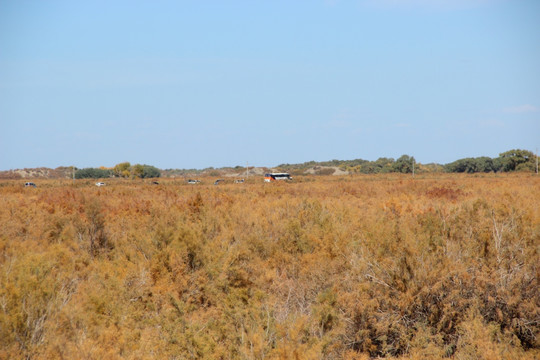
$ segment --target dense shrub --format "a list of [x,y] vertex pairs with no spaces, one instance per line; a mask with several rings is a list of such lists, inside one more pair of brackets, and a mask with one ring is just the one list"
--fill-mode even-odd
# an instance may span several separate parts
[[141,177],[144,178],[156,178],[161,176],[161,174],[160,170],[153,166],[147,165],[142,165],[143,169],[142,168],[142,173]]
[[445,170],[448,172],[467,173],[488,172],[509,172],[513,171],[530,172],[535,171],[535,155],[530,151],[516,149],[518,150],[511,150],[500,154],[498,158],[493,159],[488,157],[468,158],[460,159],[445,165]]
[[83,168],[85,169],[80,169],[75,172],[75,179],[94,178],[92,179],[106,178],[111,177],[113,173],[112,170],[107,169],[93,168]]
[[540,196],[540,178],[520,173],[475,176],[448,174],[435,177],[398,175],[300,178],[296,182],[266,184],[252,177],[242,185],[227,183],[214,187],[209,178],[197,187],[166,179],[157,186],[118,179],[107,181],[115,185],[101,188],[52,180],[31,191],[20,186],[19,180],[5,180],[0,187],[0,358],[78,359],[135,358],[175,359],[361,359],[376,358],[535,359],[540,357],[540,296],[538,291],[540,224],[537,201]]

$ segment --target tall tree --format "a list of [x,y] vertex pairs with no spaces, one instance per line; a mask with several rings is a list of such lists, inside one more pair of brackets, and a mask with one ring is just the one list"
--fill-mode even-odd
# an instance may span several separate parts
[[407,155],[403,155],[395,161],[393,165],[393,167],[394,171],[404,173],[412,173],[413,166],[413,162],[415,161],[414,157],[412,157]]
[[503,171],[509,171],[534,169],[534,162],[535,156],[531,151],[518,149],[514,149],[500,154],[499,159],[500,157],[501,169]]

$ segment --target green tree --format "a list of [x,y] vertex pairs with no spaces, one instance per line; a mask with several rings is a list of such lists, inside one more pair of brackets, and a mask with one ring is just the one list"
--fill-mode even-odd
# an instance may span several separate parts
[[518,149],[513,149],[500,154],[499,159],[501,166],[500,171],[533,170],[535,167],[534,163],[535,159],[534,155],[531,151]]
[[393,171],[394,159],[392,158],[387,158],[384,157],[377,159],[374,163],[375,166],[379,168],[378,172],[383,173],[388,173]]
[[454,172],[461,173],[465,172],[467,173],[486,172],[496,171],[496,167],[492,158],[486,157],[480,157],[476,158],[466,158],[457,160],[451,163],[445,165],[445,170],[448,172]]
[[360,165],[359,166],[359,172],[365,174],[371,174],[378,173],[380,169],[380,168],[375,165],[374,162],[367,162]]
[[479,158],[475,158],[477,171],[487,173],[493,171],[494,171],[493,159],[489,157],[477,157]]
[[466,172],[467,173],[474,173],[479,171],[479,168],[477,160],[473,158],[464,158],[455,161],[444,166],[447,172],[462,173]]
[[402,155],[401,157],[397,159],[393,165],[393,167],[394,171],[402,173],[412,173],[413,165],[414,161],[415,161],[414,157],[413,157],[406,155]]
[[145,178],[156,178],[161,176],[161,174],[160,170],[153,166],[147,165],[143,165],[143,170],[142,177]]

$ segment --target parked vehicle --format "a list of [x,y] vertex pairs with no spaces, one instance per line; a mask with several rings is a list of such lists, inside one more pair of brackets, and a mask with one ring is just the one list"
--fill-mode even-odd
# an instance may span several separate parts
[[200,180],[196,180],[190,179],[186,182],[188,182],[188,184],[197,184],[201,182]]
[[99,183],[94,184],[99,187],[107,185],[103,182],[97,182]]
[[215,181],[214,184],[214,185],[218,185],[219,183],[225,181],[223,179],[219,179]]
[[26,182],[25,185],[25,187],[34,187],[35,189],[36,185],[36,184],[32,182]]
[[266,176],[265,177],[264,181],[267,182],[271,182],[281,180],[292,180],[292,178],[289,173],[268,173],[264,175]]

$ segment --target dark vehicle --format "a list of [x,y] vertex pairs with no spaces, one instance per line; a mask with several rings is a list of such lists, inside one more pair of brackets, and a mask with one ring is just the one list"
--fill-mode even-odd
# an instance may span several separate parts
[[214,185],[218,185],[219,183],[225,181],[223,179],[219,179],[215,181],[214,184]]

